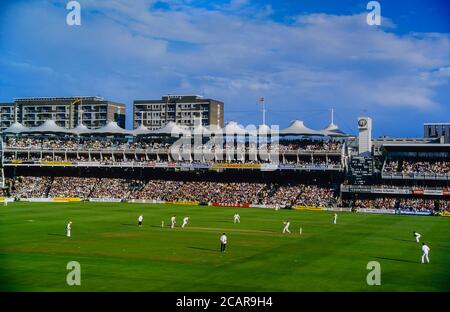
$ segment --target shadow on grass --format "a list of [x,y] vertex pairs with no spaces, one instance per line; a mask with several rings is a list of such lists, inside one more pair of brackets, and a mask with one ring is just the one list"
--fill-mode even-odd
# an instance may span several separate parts
[[420,263],[417,261],[413,261],[401,259],[390,258],[382,257],[374,257],[374,258],[383,260],[387,260],[399,262],[414,263]]
[[200,247],[194,247],[190,246],[192,247],[187,247],[191,249],[202,250],[207,251],[220,252],[220,250],[218,249],[202,248]]
[[[139,225],[136,223],[125,223],[120,225],[125,226],[129,226],[139,228]],[[159,225],[160,226],[156,225],[144,225],[144,224],[140,227],[142,228],[146,227],[159,228],[163,228]],[[164,226],[164,228],[169,227],[171,226]]]
[[52,233],[48,233],[48,235],[53,236],[59,236],[66,237],[66,235],[64,234],[58,234]]
[[127,226],[134,226],[138,227],[138,224],[136,223],[125,223],[127,224],[122,224],[120,225]]
[[[163,227],[160,225],[149,225],[149,227],[156,228],[164,228],[171,229],[170,225],[164,225]],[[177,228],[176,226],[175,228]]]
[[416,242],[412,239],[408,240],[404,239],[400,239],[392,238],[392,240],[400,241],[407,242]]

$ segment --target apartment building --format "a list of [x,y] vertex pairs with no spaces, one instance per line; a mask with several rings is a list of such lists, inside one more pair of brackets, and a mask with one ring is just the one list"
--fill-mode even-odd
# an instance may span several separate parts
[[21,123],[27,127],[35,127],[41,125],[46,120],[54,120],[57,125],[66,128],[73,128],[82,123],[89,128],[94,129],[102,127],[110,121],[116,121],[120,127],[125,127],[125,105],[111,101],[95,96],[78,96],[74,97],[40,97],[18,98],[10,103],[0,103],[0,129],[4,130],[16,121]]
[[135,129],[142,124],[151,130],[155,130],[164,127],[168,122],[172,121],[188,128],[192,129],[201,121],[202,126],[208,126],[213,125],[223,127],[224,111],[224,103],[220,101],[212,99],[206,99],[198,95],[167,95],[157,100],[135,100],[133,104],[133,125]]

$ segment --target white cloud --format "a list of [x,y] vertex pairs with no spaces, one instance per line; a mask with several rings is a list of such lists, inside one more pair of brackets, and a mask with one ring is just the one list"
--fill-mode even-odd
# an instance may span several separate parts
[[[355,109],[405,107],[422,109],[439,106],[435,87],[448,84],[450,57],[450,42],[448,34],[427,33],[396,35],[394,21],[384,18],[382,28],[367,25],[365,14],[346,16],[319,14],[296,16],[292,24],[281,24],[266,17],[272,13],[272,7],[252,7],[248,1],[231,1],[226,8],[204,9],[190,6],[189,1],[166,1],[170,9],[154,9],[155,0],[129,0],[104,1],[84,0],[82,4],[83,21],[79,29],[61,26],[61,13],[57,7],[30,4],[20,7],[22,19],[11,19],[12,25],[23,33],[35,33],[21,40],[8,36],[2,43],[20,51],[25,43],[42,49],[42,53],[30,50],[22,52],[38,66],[55,68],[64,73],[77,72],[80,77],[79,88],[98,88],[105,95],[119,95],[121,86],[127,86],[123,99],[151,96],[179,89],[200,93],[204,90],[210,96],[229,101],[226,106],[236,110],[261,95],[267,95],[280,110],[296,109],[300,104],[308,106],[323,105]],[[234,14],[232,9],[252,10],[255,14]],[[34,17],[46,21],[45,25],[32,23]],[[62,56],[72,61],[63,67],[64,62]]]

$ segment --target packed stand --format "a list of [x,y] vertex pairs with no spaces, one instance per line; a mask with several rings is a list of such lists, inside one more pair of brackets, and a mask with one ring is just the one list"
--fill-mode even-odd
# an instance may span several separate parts
[[90,194],[96,183],[100,179],[94,178],[86,178],[74,177],[70,178],[62,177],[55,177],[52,182],[50,189],[48,193],[48,197],[54,198],[55,197],[71,197],[88,198]]
[[401,173],[405,175],[414,174],[450,174],[450,161],[410,161],[402,160],[404,161],[387,160],[384,166],[384,173]]

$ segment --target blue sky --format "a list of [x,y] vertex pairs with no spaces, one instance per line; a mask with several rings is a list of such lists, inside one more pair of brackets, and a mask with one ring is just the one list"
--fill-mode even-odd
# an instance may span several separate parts
[[[12,101],[15,97],[38,96],[97,95],[127,104],[130,118],[133,99],[158,99],[164,94],[202,94],[225,102],[225,121],[235,120],[245,125],[261,123],[261,114],[256,103],[259,96],[265,96],[268,107],[268,123],[286,127],[292,119],[302,119],[310,128],[321,129],[329,123],[330,108],[335,108],[335,121],[344,131],[355,133],[357,116],[368,115],[374,119],[374,135],[421,137],[423,122],[450,122],[450,5],[444,0],[381,1],[382,25],[369,27],[366,22],[366,6],[369,1],[341,0],[252,1],[248,0],[217,1],[169,0],[81,0],[81,26],[67,26],[65,0],[15,1],[0,0],[0,102]],[[127,117],[127,126],[131,127],[131,120]]]

